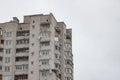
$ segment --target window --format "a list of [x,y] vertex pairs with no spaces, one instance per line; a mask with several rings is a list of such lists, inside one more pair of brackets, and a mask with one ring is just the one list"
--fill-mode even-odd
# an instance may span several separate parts
[[29,36],[30,31],[28,30],[24,30],[20,31],[17,31],[17,36]]
[[28,44],[29,43],[29,39],[19,39],[21,40],[17,40],[17,44]]
[[65,71],[67,73],[72,73],[72,70],[70,68],[66,68]]
[[44,42],[40,42],[41,46],[49,46],[50,45],[50,41],[42,41]]
[[44,51],[40,51],[40,55],[48,55],[49,54],[49,50],[42,50]]
[[60,56],[57,54],[55,54],[55,58],[58,59],[60,59]]
[[66,43],[65,46],[65,48],[71,48],[71,44]]
[[28,53],[29,52],[29,48],[25,47],[23,48],[18,48],[16,49],[16,53],[22,53],[20,52]]
[[50,32],[41,32],[40,35],[42,37],[49,37],[50,36]]
[[39,63],[40,61],[40,65],[48,65],[49,64],[49,60],[40,60]]
[[28,65],[16,65],[16,70],[27,70],[28,69]]
[[11,45],[11,40],[6,40],[6,45]]
[[65,60],[65,64],[68,65],[73,65],[72,61],[70,60]]
[[11,76],[4,76],[4,80],[12,80]]
[[12,32],[6,32],[6,37],[11,37],[12,36]]
[[9,63],[10,61],[10,57],[5,57],[5,63]]
[[60,38],[56,37],[53,39],[58,42],[60,40],[58,39]]
[[5,52],[6,54],[10,54],[11,53],[11,49],[6,49]]
[[70,56],[71,58],[72,54],[72,53],[68,51],[63,52],[65,53],[65,56]]
[[9,72],[10,71],[10,67],[9,66],[5,66],[4,70],[5,72]]
[[56,45],[55,46],[55,50],[60,50],[60,47]]
[[42,70],[41,72],[40,70],[40,74],[42,77],[46,77],[49,73],[49,71],[47,70]]
[[65,77],[65,80],[73,80],[69,77]]
[[60,64],[56,63],[55,64],[55,68],[61,69],[60,68]]

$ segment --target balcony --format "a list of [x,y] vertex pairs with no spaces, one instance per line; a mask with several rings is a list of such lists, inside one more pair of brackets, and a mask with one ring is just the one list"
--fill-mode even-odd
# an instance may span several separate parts
[[2,80],[2,75],[0,71],[0,80]]
[[29,39],[30,31],[28,30],[23,30],[21,31],[17,31],[16,36],[17,36],[17,40],[22,39]]
[[47,70],[51,68],[50,65],[41,65],[43,64],[39,65],[39,70]]
[[66,69],[67,68],[73,69],[73,62],[69,60],[65,60]]
[[29,56],[29,51],[27,52],[28,51],[24,52],[16,53],[16,57],[18,57],[25,56],[25,57]]
[[60,60],[59,59],[55,59],[54,62],[60,64]]
[[17,78],[19,79],[14,79],[17,80],[29,80],[27,79],[21,79]]
[[69,60],[73,61],[73,60],[72,56],[65,56],[66,61],[67,60]]
[[40,50],[50,50],[52,48],[49,46],[40,46]]
[[18,75],[15,75],[15,80],[28,80],[28,75],[26,74],[22,74]]
[[0,48],[3,48],[4,46],[4,44],[0,44]]
[[71,43],[71,40],[70,39],[66,39],[66,43]]
[[18,36],[17,35],[16,40],[25,39],[29,39],[30,36]]
[[72,40],[71,39],[71,35],[70,34],[66,34],[66,39]]
[[47,55],[40,55],[39,59],[50,59],[50,55],[49,54]]
[[0,52],[0,57],[4,56],[3,55],[3,52]]
[[21,36],[29,36],[30,32],[29,30],[20,30],[22,31],[17,31],[16,35],[18,36],[16,37]]
[[39,25],[42,27],[50,27],[50,23],[48,22],[43,22]]
[[28,53],[29,52],[29,48],[27,47],[21,47],[23,48],[18,48],[16,49],[16,53]]
[[24,64],[28,64],[28,57],[22,56],[24,57],[17,57],[15,58],[16,62],[16,65]]
[[[4,49],[0,47],[0,52],[2,53]],[[1,44],[0,43],[0,45],[1,45]]]
[[28,57],[23,56],[21,57],[17,57],[15,58],[16,62],[19,61],[17,62],[22,61],[28,61]]
[[18,61],[20,62],[16,61],[15,65],[19,65],[26,64],[26,65],[30,62],[26,61]]
[[50,41],[41,41],[40,44],[40,49],[43,50],[49,50],[51,48],[50,45]]
[[41,37],[40,42],[49,41],[51,40],[50,37]]
[[0,57],[0,63],[3,59],[3,57]]
[[56,27],[55,30],[57,33],[60,33],[61,31],[59,27]]
[[[28,74],[28,70],[23,70],[25,71],[22,70],[20,71],[15,71],[15,75],[26,74]],[[22,79],[21,78],[21,80],[22,80]]]
[[17,48],[29,47],[29,44],[18,44],[20,45],[16,45],[16,49]]

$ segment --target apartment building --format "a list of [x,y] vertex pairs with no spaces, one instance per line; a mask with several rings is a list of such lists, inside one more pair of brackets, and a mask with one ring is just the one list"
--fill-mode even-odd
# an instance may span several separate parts
[[30,15],[24,16],[24,20],[23,23],[20,23],[17,17],[13,17],[13,20],[9,21],[11,22],[0,23],[0,80],[73,80],[73,63],[72,44],[72,31],[71,29],[67,29],[65,23],[63,22],[57,22],[57,21],[53,15],[52,13],[43,15],[45,14]]

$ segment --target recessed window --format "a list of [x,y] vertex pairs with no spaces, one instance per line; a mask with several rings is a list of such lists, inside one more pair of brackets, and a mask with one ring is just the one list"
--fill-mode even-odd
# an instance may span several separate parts
[[16,44],[28,44],[29,43],[29,39],[19,39],[21,40],[17,40]]
[[34,55],[34,52],[31,52],[31,55]]
[[50,32],[41,32],[40,35],[42,37],[50,37]]
[[16,65],[16,70],[28,70],[28,65]]
[[5,52],[6,54],[10,54],[11,53],[11,49],[6,49]]
[[67,73],[72,73],[72,69],[68,68],[66,68],[65,71]]
[[40,50],[40,55],[48,55],[49,54],[49,50],[42,50],[41,52]]
[[36,35],[32,34],[32,38],[33,37]]
[[66,57],[67,56],[71,57],[72,55],[73,54],[69,51],[65,51],[64,53]]
[[32,43],[32,46],[34,46],[34,43]]
[[33,30],[35,27],[33,24],[32,26]]
[[39,61],[40,65],[48,65],[49,64],[49,60],[47,59],[43,59],[45,60],[41,60]]
[[32,60],[31,62],[32,66],[34,63]]
[[6,37],[11,37],[12,36],[12,32],[6,32]]
[[41,46],[49,46],[50,45],[50,41],[42,41],[44,42],[40,42]]
[[29,36],[30,32],[29,30],[23,30],[21,31],[17,31],[16,35],[19,36]]
[[33,72],[35,71],[31,71],[31,74],[35,73]]
[[73,80],[69,77],[65,77],[65,80]]
[[71,48],[72,47],[71,44],[67,43],[65,44],[65,48]]
[[33,22],[34,23],[35,23],[34,19]]
[[4,69],[5,72],[9,72],[10,70],[10,66],[5,66]]
[[49,73],[49,70],[42,70],[41,69],[40,74],[42,77],[46,77]]
[[10,57],[5,57],[5,63],[9,63],[10,61]]
[[6,45],[11,45],[11,40],[6,40]]

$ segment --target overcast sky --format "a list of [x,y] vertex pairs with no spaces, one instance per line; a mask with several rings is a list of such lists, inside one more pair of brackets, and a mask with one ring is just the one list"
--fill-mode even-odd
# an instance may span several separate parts
[[45,14],[52,12],[58,21],[64,21],[70,29],[71,27],[73,31],[73,45],[74,65],[74,80],[120,80],[120,0],[0,0],[0,23],[4,22],[9,21],[15,16],[19,18],[22,23],[24,14],[25,15],[38,14],[44,13]]

